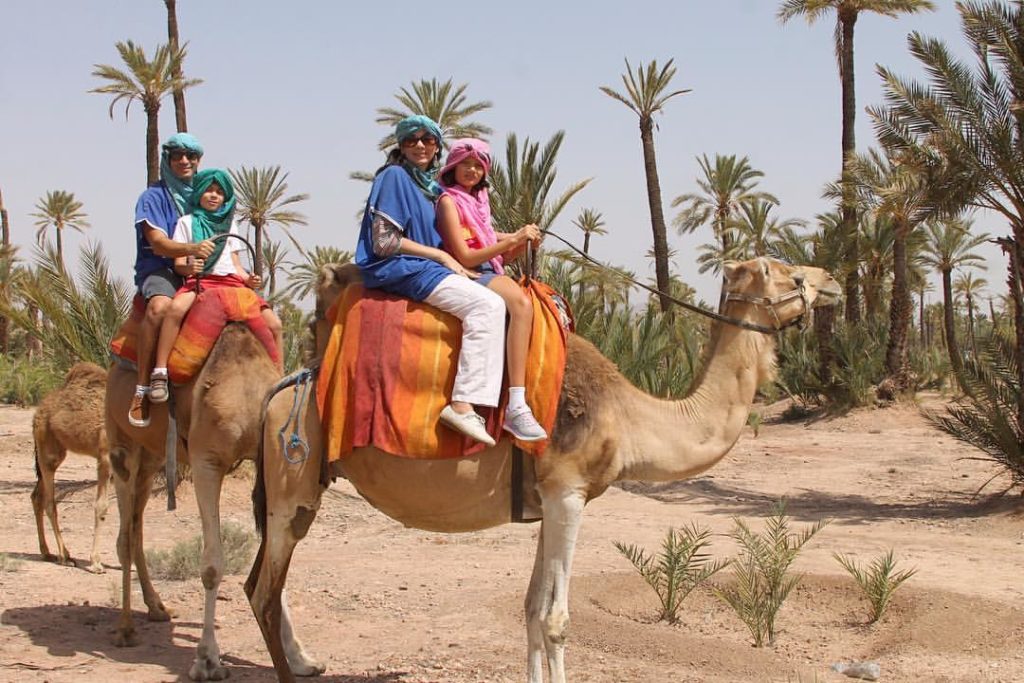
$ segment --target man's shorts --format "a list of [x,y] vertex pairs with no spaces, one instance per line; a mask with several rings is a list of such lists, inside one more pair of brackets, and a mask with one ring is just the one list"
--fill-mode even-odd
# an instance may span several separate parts
[[147,275],[140,288],[139,292],[147,302],[155,296],[165,296],[169,298],[173,298],[182,282],[182,278],[175,273],[169,268],[163,268]]

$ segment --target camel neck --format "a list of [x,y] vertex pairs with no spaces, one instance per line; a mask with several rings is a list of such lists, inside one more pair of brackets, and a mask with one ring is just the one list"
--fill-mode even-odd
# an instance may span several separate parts
[[774,357],[774,340],[766,335],[723,325],[716,332],[714,345],[703,372],[687,397],[677,401],[656,399],[638,390],[630,392],[622,407],[625,413],[622,425],[646,425],[623,434],[620,450],[623,466],[619,479],[633,479],[647,481],[669,481],[694,476],[718,462],[736,442],[746,422],[757,386],[769,375]]

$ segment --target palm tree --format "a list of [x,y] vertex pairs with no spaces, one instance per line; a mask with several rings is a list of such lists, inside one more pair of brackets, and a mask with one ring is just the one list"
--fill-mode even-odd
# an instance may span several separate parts
[[115,45],[128,71],[124,71],[109,65],[96,65],[92,75],[109,83],[88,92],[114,95],[109,110],[110,117],[113,118],[114,107],[124,99],[126,119],[132,102],[136,100],[141,102],[147,117],[146,136],[147,184],[155,184],[159,179],[159,141],[158,116],[162,100],[176,89],[181,91],[202,83],[201,79],[185,79],[178,75],[186,53],[184,46],[176,52],[166,45],[158,45],[151,60],[147,58],[142,47],[129,40]]
[[308,224],[305,217],[302,213],[285,207],[307,200],[308,194],[297,194],[288,196],[287,173],[282,173],[280,165],[260,168],[250,168],[244,167],[230,172],[235,187],[237,199],[236,216],[238,220],[250,223],[254,229],[254,247],[256,255],[254,270],[255,275],[262,275],[263,250],[262,245],[264,228],[272,224],[279,225],[299,251],[305,253],[302,247],[288,231],[291,226]]
[[722,243],[722,253],[730,252],[730,222],[741,209],[742,204],[747,201],[758,200],[779,204],[778,199],[769,193],[754,189],[764,173],[752,167],[747,156],[737,160],[735,155],[725,156],[716,154],[714,167],[705,154],[698,160],[703,176],[696,181],[701,193],[688,193],[677,196],[672,202],[672,207],[683,206],[673,222],[680,233],[689,232],[711,222],[715,237]]
[[510,133],[506,140],[505,163],[501,164],[496,159],[491,172],[491,193],[490,197],[493,221],[496,230],[511,232],[526,224],[536,224],[542,229],[548,229],[570,200],[589,183],[590,178],[572,184],[558,196],[554,198],[549,197],[557,176],[557,155],[564,138],[564,131],[557,131],[542,149],[539,142],[532,142],[527,137],[520,149],[516,134]]
[[[376,122],[390,127],[392,131],[398,122],[411,115],[426,115],[439,125],[446,139],[470,137],[483,138],[493,133],[492,129],[468,118],[494,106],[489,100],[467,103],[465,94],[468,84],[453,85],[452,78],[441,83],[435,78],[411,83],[411,90],[403,87],[395,96],[404,109],[384,107],[377,110],[378,116]],[[396,142],[393,131],[380,142],[380,149],[385,150],[395,146]]]
[[[667,236],[662,204],[660,182],[658,176],[653,135],[654,125],[653,115],[662,110],[669,99],[691,91],[687,89],[666,92],[676,71],[671,58],[660,70],[655,59],[645,67],[641,65],[634,74],[627,58],[626,73],[621,76],[626,92],[626,96],[607,86],[599,87],[602,92],[625,105],[638,116],[653,237],[657,285],[659,290],[667,292],[670,282]],[[661,297],[662,312],[668,311],[670,302],[666,297]]]
[[603,227],[605,224],[602,213],[590,208],[586,208],[581,210],[578,216],[572,223],[584,232],[584,236],[583,253],[589,255],[590,240],[592,235],[607,235],[607,230]]
[[[854,27],[861,12],[870,12],[893,18],[901,14],[910,14],[933,9],[934,5],[928,0],[783,0],[777,14],[782,24],[797,16],[803,16],[810,25],[831,11],[836,12],[836,22],[834,35],[835,49],[841,83],[842,111],[841,160],[843,197],[841,206],[843,233],[846,239],[845,260],[851,264],[859,264],[857,237],[857,220],[853,184],[847,170],[847,162],[855,152],[855,120],[856,110],[854,64]],[[847,273],[845,290],[846,300],[845,317],[848,323],[860,320],[858,268],[850,268]]]
[[[0,301],[0,312],[9,317],[13,324],[23,329],[30,335],[39,337],[41,342],[39,348],[61,368],[68,367],[77,360],[86,360],[105,366],[109,360],[109,341],[129,313],[133,290],[126,281],[111,276],[108,263],[100,244],[81,248],[79,262],[79,281],[74,280],[53,247],[38,252],[36,268],[19,282],[19,298],[25,302],[25,308],[16,307],[10,299]],[[45,324],[38,325],[37,312],[42,314]]]
[[786,230],[804,226],[805,222],[800,219],[781,219],[768,215],[777,204],[765,199],[749,198],[741,203],[739,215],[730,218],[729,225],[734,232],[737,240],[733,258],[742,260],[774,254],[774,243],[780,239]]
[[985,260],[974,251],[989,238],[988,234],[972,235],[970,231],[973,222],[960,218],[942,220],[928,221],[925,225],[927,241],[922,259],[924,263],[934,268],[941,274],[943,292],[943,317],[947,351],[954,374],[959,379],[962,369],[962,361],[956,338],[953,298],[952,270],[972,266],[981,267]]
[[284,248],[281,242],[268,240],[263,245],[262,252],[263,260],[266,265],[268,273],[268,280],[267,299],[273,299],[275,295],[277,287],[277,274],[287,262],[286,258],[288,254],[287,249]]
[[[1024,43],[1024,5],[999,2],[957,2],[964,35],[976,58],[971,65],[953,57],[944,42],[913,33],[908,36],[909,51],[921,62],[929,82],[925,84],[901,78],[885,67],[878,67],[887,105],[869,109],[879,138],[886,146],[912,148],[928,144],[958,173],[946,184],[947,212],[968,206],[987,208],[1005,217],[1013,232],[1013,239],[999,240],[1011,264],[1008,288],[1015,302],[1016,370],[1019,385],[1024,385],[1024,297],[1017,276],[1024,260],[1024,170],[1020,163],[1020,151],[1024,143],[1024,130],[1020,123],[1020,102],[1024,100],[1024,58],[1019,47]],[[1024,396],[1017,404],[1016,422],[1024,428]]]
[[[8,213],[4,204],[2,193],[0,191],[0,266],[3,270],[0,274],[0,287],[5,288],[9,286],[12,274],[12,260],[14,255],[10,247],[10,230]],[[7,353],[9,349],[9,322],[6,316],[0,315],[0,353]],[[4,292],[0,292],[0,296],[5,296]]]
[[875,214],[861,216],[859,233],[860,237],[859,253],[863,263],[863,268],[860,278],[861,288],[863,292],[866,313],[868,320],[873,321],[880,317],[883,303],[883,289],[893,266],[893,245],[895,234],[893,222],[886,217]]
[[[11,303],[19,288],[21,279],[24,269],[18,264],[20,260],[17,254],[18,247],[10,245],[2,245],[0,249],[0,302]],[[0,353],[7,354],[10,350],[10,322],[7,316],[0,314]]]
[[974,303],[981,295],[988,283],[985,278],[975,278],[972,272],[966,272],[958,277],[953,286],[954,292],[964,297],[968,315],[968,336],[972,350],[972,355],[976,358],[978,353],[975,335]]
[[[171,51],[175,53],[179,51],[179,35],[176,11],[176,0],[164,0],[167,11],[168,44]],[[173,99],[175,111],[176,128],[178,132],[188,132],[184,93],[182,88],[176,87],[173,91]],[[172,76],[177,80],[183,82],[182,64],[180,60]]]
[[47,228],[52,226],[55,230],[56,256],[63,265],[63,230],[68,227],[81,232],[90,225],[86,220],[87,215],[82,211],[83,204],[75,199],[74,194],[61,190],[47,192],[45,196],[37,202],[35,207],[38,211],[30,215],[39,219],[34,223],[37,227],[36,238],[38,244],[42,246],[45,242]]
[[3,201],[2,191],[0,191],[0,247],[6,247],[10,245],[10,230],[8,213]]
[[333,246],[324,246],[316,245],[312,250],[303,253],[304,260],[300,262],[291,264],[288,274],[288,285],[285,292],[289,297],[299,301],[303,300],[315,290],[323,266],[330,264],[344,264],[352,261],[352,253]]
[[[877,218],[891,221],[893,228],[893,279],[890,303],[890,322],[886,356],[886,372],[898,391],[909,389],[907,341],[912,310],[910,294],[908,243],[912,238],[912,234],[935,210],[930,193],[936,173],[920,156],[908,153],[890,152],[886,155],[872,148],[867,155],[851,157],[847,165],[850,178],[857,183],[856,188],[862,200],[876,212]],[[841,196],[847,192],[844,187],[832,185],[830,195]]]

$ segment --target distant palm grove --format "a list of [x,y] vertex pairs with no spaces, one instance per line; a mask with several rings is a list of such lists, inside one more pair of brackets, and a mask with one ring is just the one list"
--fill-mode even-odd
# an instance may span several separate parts
[[[883,100],[858,109],[872,124],[876,139],[858,147],[855,140],[855,20],[866,12],[891,17],[933,10],[929,0],[781,0],[776,11],[779,23],[833,21],[842,124],[836,132],[835,176],[820,179],[821,193],[832,209],[815,216],[786,216],[768,178],[745,156],[707,150],[693,161],[692,184],[662,191],[658,170],[656,133],[687,100],[674,60],[624,63],[623,72],[595,85],[622,114],[622,131],[639,131],[648,206],[634,209],[650,219],[654,295],[633,288],[636,275],[612,263],[596,266],[589,257],[593,245],[617,227],[607,223],[598,202],[567,216],[566,208],[590,182],[557,178],[564,130],[543,141],[508,133],[490,178],[494,227],[509,232],[529,222],[575,240],[582,255],[549,238],[534,263],[538,276],[566,296],[576,317],[577,333],[591,340],[636,385],[657,396],[684,396],[698,374],[711,331],[709,319],[675,306],[671,299],[697,303],[686,272],[720,273],[726,261],[765,257],[825,268],[844,284],[844,302],[817,310],[806,331],[790,330],[778,335],[779,365],[775,382],[760,388],[765,402],[789,398],[788,418],[910,401],[922,390],[941,391],[952,400],[946,412],[929,416],[936,426],[975,446],[1024,484],[1024,164],[1024,3],[995,1],[956,2],[971,59],[957,59],[943,40],[911,32],[906,46],[927,77],[914,80],[880,65],[864,77],[882,80]],[[81,359],[108,365],[110,338],[130,310],[133,288],[123,273],[112,273],[99,243],[82,248],[70,270],[64,248],[65,229],[89,233],[88,210],[71,189],[40,188],[31,226],[10,225],[0,186],[0,393],[2,401],[31,405],[60,382],[68,366]],[[302,366],[311,295],[322,265],[351,261],[350,244],[309,246],[302,238],[306,194],[289,189],[288,172],[272,162],[260,167],[230,169],[238,196],[237,218],[251,229],[255,272],[263,274],[264,293],[284,322],[286,372]],[[166,0],[168,42],[149,51],[130,39],[116,44],[117,63],[93,65],[94,89],[109,109],[145,115],[145,145],[138,148],[138,187],[159,177],[160,108],[173,102],[176,131],[186,131],[185,96],[204,81],[185,74],[194,68],[179,37],[175,3]],[[377,110],[382,129],[381,150],[393,146],[393,124],[409,114],[425,114],[438,122],[447,137],[487,137],[493,132],[484,122],[492,102],[472,99],[469,85],[431,76],[397,88],[394,102]],[[668,229],[704,236],[694,263],[679,264],[667,240]],[[988,274],[978,248],[990,240],[1000,246],[1006,270]],[[33,230],[38,248],[28,256],[12,245],[11,232]],[[991,236],[975,227],[979,212],[1004,219],[1006,227]]]

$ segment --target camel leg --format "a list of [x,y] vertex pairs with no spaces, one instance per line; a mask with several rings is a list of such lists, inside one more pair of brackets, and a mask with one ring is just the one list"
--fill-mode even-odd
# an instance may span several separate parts
[[197,648],[197,652],[188,676],[195,681],[224,680],[230,673],[220,662],[219,647],[216,638],[216,603],[223,574],[223,549],[220,528],[219,504],[224,472],[220,466],[196,455],[197,451],[206,452],[200,447],[194,452],[192,475],[195,493],[202,523],[203,545],[201,577],[205,592],[204,621],[202,635]]
[[[63,539],[58,519],[55,496],[55,473],[66,457],[67,452],[56,440],[46,435],[36,434],[36,447],[37,481],[31,497],[36,518],[40,552],[44,560],[49,561],[53,560],[63,565],[73,564]],[[42,516],[44,512],[48,518],[56,540],[57,548],[56,558],[50,554],[46,541]]]
[[305,536],[319,509],[323,489],[320,484],[320,461],[318,455],[322,452],[315,412],[306,415],[304,421],[304,436],[309,440],[310,456],[301,463],[290,464],[282,456],[275,429],[287,418],[294,391],[284,391],[272,402],[264,433],[265,454],[253,497],[263,496],[266,507],[259,550],[245,586],[254,614],[262,632],[279,680],[286,683],[294,683],[295,675],[310,676],[321,674],[326,667],[309,656],[295,635],[284,592],[284,588],[291,559],[296,545]]
[[150,579],[143,548],[143,515],[149,496],[155,474],[161,463],[137,445],[129,450],[123,447],[111,452],[111,461],[116,474],[114,481],[117,497],[120,523],[117,544],[117,550],[122,572],[122,600],[121,613],[114,641],[117,646],[122,647],[137,645],[137,637],[131,613],[131,576],[133,561],[136,567],[145,602],[148,608],[148,619],[152,621],[168,621],[171,616],[162,603]]
[[[535,641],[539,630],[546,652],[550,683],[565,683],[564,647],[569,625],[568,594],[573,556],[585,501],[583,494],[573,490],[546,490],[542,487],[541,492],[544,514],[539,544],[542,550],[538,552],[540,574],[538,578],[536,564],[527,599],[528,637]],[[539,665],[533,662],[540,657],[531,650],[529,663],[530,683],[540,683]]]
[[108,487],[111,474],[111,466],[107,452],[103,450],[97,460],[97,494],[94,511],[94,534],[91,555],[91,563],[87,570],[94,573],[104,573],[105,570],[99,556],[99,547],[102,525],[105,520],[109,505]]
[[544,561],[544,535],[542,522],[537,541],[537,546],[534,565],[525,601],[525,618],[527,629],[528,650],[527,677],[528,683],[543,683],[544,663],[544,640],[540,614],[540,589],[542,584]]

